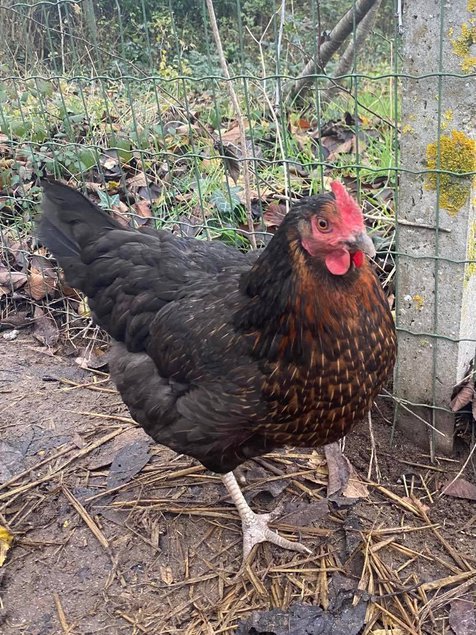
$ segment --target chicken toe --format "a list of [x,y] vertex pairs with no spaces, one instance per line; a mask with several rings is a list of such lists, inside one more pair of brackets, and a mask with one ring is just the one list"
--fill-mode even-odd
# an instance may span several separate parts
[[312,552],[301,543],[288,540],[269,528],[268,523],[272,520],[275,515],[271,513],[265,514],[257,514],[251,510],[242,493],[233,472],[229,472],[221,477],[232,499],[236,506],[242,521],[243,537],[243,561],[245,562],[253,547],[261,542],[270,542],[284,548],[304,553],[309,554]]

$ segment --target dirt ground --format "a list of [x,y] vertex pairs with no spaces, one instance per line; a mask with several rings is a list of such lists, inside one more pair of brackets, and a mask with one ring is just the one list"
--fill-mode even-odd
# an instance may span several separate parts
[[[345,635],[373,633],[377,635],[440,634],[469,635],[470,630],[458,630],[474,608],[476,573],[476,513],[473,501],[440,495],[442,486],[456,475],[469,450],[461,447],[459,456],[438,459],[433,465],[424,452],[398,434],[390,447],[390,428],[378,411],[374,413],[375,450],[367,487],[358,500],[340,493],[327,500],[327,465],[321,451],[283,451],[245,465],[245,494],[256,511],[272,510],[282,502],[283,514],[275,526],[282,534],[302,540],[314,552],[310,557],[261,544],[254,559],[240,575],[241,532],[238,517],[219,479],[192,460],[150,443],[144,432],[135,427],[106,375],[81,369],[72,357],[51,356],[23,331],[15,341],[0,340],[0,523],[15,535],[0,572],[0,631],[3,635],[172,634],[332,633]],[[368,474],[371,449],[368,425],[363,424],[346,439],[345,453],[364,482]],[[326,626],[305,629],[295,610],[302,604],[318,607],[320,624],[331,616]],[[270,608],[290,609],[296,621],[284,629],[268,624]],[[464,477],[474,482],[474,472],[467,470]],[[378,485],[375,459],[382,474]]]

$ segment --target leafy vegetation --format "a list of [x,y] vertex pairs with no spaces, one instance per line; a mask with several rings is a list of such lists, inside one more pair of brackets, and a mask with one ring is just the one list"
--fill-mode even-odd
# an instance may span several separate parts
[[[17,76],[5,75],[0,88],[0,295],[8,312],[12,297],[28,310],[31,301],[49,309],[84,316],[80,298],[66,288],[43,251],[32,238],[32,225],[40,200],[38,177],[48,174],[81,188],[124,224],[158,226],[201,239],[219,239],[248,250],[250,218],[260,246],[266,243],[285,213],[289,200],[319,192],[331,178],[339,177],[361,198],[381,253],[382,279],[389,285],[394,264],[387,254],[393,235],[392,197],[395,179],[396,128],[394,85],[382,77],[389,68],[377,65],[354,85],[349,81],[329,99],[325,98],[331,84],[326,76],[316,79],[317,89],[292,109],[276,109],[273,105],[277,88],[275,32],[278,17],[269,0],[242,1],[242,38],[236,36],[236,1],[215,3],[231,72],[248,74],[233,81],[245,118],[253,207],[246,211],[239,129],[213,47],[207,33],[205,14],[190,10],[190,2],[174,2],[174,10],[145,3],[145,14],[138,3],[121,2],[122,20],[108,29],[102,21],[117,8],[116,3],[95,2],[95,35],[86,10],[89,4],[60,4],[60,11],[68,12],[76,34],[75,45],[66,45],[59,61],[46,46],[46,36],[57,42],[60,18],[49,15],[49,31],[38,35],[36,73],[21,68],[22,45],[15,56]],[[297,70],[313,32],[315,3],[295,2],[285,26],[281,53],[283,68]],[[94,44],[89,51],[91,65],[78,48],[85,37]],[[151,54],[157,71],[144,73]],[[104,58],[104,50],[117,51],[119,57]],[[108,76],[99,74],[101,65],[110,69]],[[331,24],[336,14],[320,16]],[[62,302],[68,296],[67,312]]]

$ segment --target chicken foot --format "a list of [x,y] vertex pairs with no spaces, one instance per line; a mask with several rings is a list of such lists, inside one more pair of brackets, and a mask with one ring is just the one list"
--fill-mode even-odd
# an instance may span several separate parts
[[239,513],[242,522],[243,540],[243,562],[245,562],[253,547],[257,544],[268,541],[281,547],[307,554],[313,553],[301,543],[291,541],[281,536],[269,528],[268,523],[276,516],[276,512],[264,514],[257,514],[251,510],[243,495],[233,472],[232,471],[221,476],[224,484]]

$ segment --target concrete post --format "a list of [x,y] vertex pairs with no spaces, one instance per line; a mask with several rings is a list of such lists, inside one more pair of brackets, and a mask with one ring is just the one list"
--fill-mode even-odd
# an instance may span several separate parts
[[[400,405],[397,411],[397,424],[421,445],[433,437],[433,448],[449,452],[453,446],[454,415],[437,408],[448,408],[453,386],[462,378],[471,359],[475,357],[476,337],[476,222],[474,177],[461,177],[414,174],[405,170],[422,171],[434,168],[460,173],[475,172],[476,154],[474,137],[476,81],[470,75],[476,71],[476,60],[472,44],[476,27],[476,2],[472,0],[414,0],[404,3],[403,26],[403,72],[421,79],[403,78],[402,126],[399,198],[397,222],[397,326],[399,330],[399,357],[396,373],[395,394],[397,398],[434,408],[409,406],[414,415]],[[433,433],[421,419],[433,424],[443,434]],[[465,77],[448,77],[445,73],[462,73]],[[420,77],[434,73],[443,76]],[[425,334],[438,334],[440,338]]]

